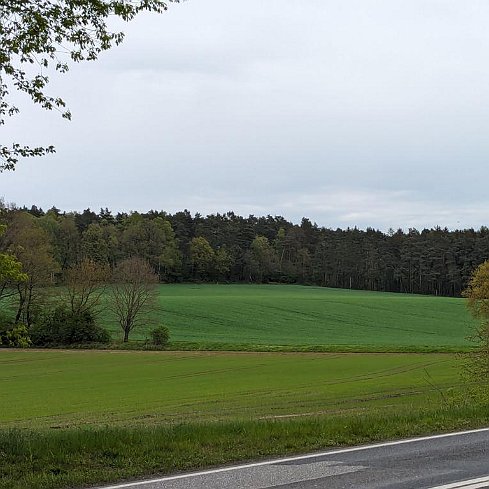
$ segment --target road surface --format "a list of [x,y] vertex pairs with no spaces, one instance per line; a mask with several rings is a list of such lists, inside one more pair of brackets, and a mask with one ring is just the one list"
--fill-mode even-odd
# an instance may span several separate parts
[[369,445],[254,463],[225,467],[207,471],[184,474],[138,482],[125,483],[107,486],[103,489],[262,489],[269,488],[292,489],[306,489],[325,488],[330,489],[351,488],[374,489],[470,489],[489,488],[489,428],[477,430]]

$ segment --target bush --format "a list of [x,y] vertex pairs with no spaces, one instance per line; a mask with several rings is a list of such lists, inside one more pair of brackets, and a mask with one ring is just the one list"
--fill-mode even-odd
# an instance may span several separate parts
[[30,337],[26,326],[22,324],[16,324],[7,329],[0,331],[0,345],[13,348],[27,348],[31,346],[32,342]]
[[159,326],[151,331],[151,335],[152,341],[153,344],[159,346],[164,346],[168,345],[170,336],[170,333],[168,328],[164,326]]
[[37,346],[58,345],[65,345],[96,342],[97,343],[108,343],[111,339],[109,333],[104,329],[96,325],[93,315],[89,312],[85,312],[78,314],[74,314],[64,306],[60,306],[53,310],[40,316],[37,323],[31,327],[30,333],[33,344]]

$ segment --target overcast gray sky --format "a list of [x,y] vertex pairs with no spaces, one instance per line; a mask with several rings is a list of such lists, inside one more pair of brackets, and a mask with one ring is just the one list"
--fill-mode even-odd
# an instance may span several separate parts
[[125,44],[104,54],[96,63],[75,65],[68,75],[53,76],[50,91],[65,98],[74,115],[71,123],[25,102],[22,114],[12,119],[1,129],[3,142],[15,140],[31,144],[56,144],[57,155],[20,162],[16,171],[0,173],[0,195],[10,202],[71,210],[110,208],[116,211],[163,209],[171,212],[184,209],[205,214],[232,210],[241,214],[278,214],[297,222],[304,215],[324,227],[368,226],[380,228],[447,226],[453,228],[489,225],[488,161],[489,153],[489,2],[480,0],[273,0],[192,0],[171,6],[163,15],[147,14],[124,26]]

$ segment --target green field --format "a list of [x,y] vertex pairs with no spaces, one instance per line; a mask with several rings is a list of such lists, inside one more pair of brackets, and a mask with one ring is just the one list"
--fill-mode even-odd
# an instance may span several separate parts
[[[442,350],[452,351],[467,348],[469,344],[466,338],[473,327],[473,321],[467,311],[464,299],[402,294],[384,293],[286,285],[187,285],[161,285],[159,297],[162,312],[159,320],[170,328],[172,341],[193,343],[202,346],[216,344],[222,349],[227,345],[283,346],[294,347],[358,348],[362,350]],[[147,337],[149,328],[133,331],[131,338],[140,340]],[[117,325],[105,318],[104,322],[116,337],[121,337]]]
[[[489,422],[488,406],[471,402],[461,378],[461,357],[449,352],[466,350],[470,344],[466,338],[474,325],[462,299],[456,299],[295,286],[221,285],[160,285],[159,292],[161,311],[153,324],[132,332],[131,340],[146,340],[152,327],[162,323],[170,328],[173,351],[75,350],[0,350],[0,489],[66,488],[201,468],[236,461],[485,425]],[[119,339],[120,332],[106,311],[99,319]],[[332,350],[328,353],[258,352],[264,350]],[[250,350],[246,352],[219,351],[175,351],[179,349]]]
[[441,401],[440,392],[459,383],[457,362],[451,354],[328,354],[244,353],[56,351],[3,351],[0,355],[0,421],[3,426],[58,427],[112,424],[144,424],[192,421],[255,419],[348,412],[361,412],[426,406]]

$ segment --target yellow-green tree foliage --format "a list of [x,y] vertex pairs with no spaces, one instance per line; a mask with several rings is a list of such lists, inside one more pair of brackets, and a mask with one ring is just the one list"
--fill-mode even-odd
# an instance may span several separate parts
[[[18,283],[27,281],[28,277],[22,270],[22,264],[12,254],[0,253],[0,299],[7,295],[11,295],[13,287]],[[1,225],[0,226],[0,237],[5,231],[6,227]]]
[[469,285],[462,295],[467,298],[468,308],[474,317],[480,320],[479,324],[472,338],[477,344],[477,347],[470,356],[467,365],[467,369],[474,379],[485,384],[489,379],[489,259],[483,263],[474,271],[470,280]]
[[468,299],[468,305],[469,309],[474,316],[475,317],[484,320],[489,320],[489,260],[481,264],[474,272],[470,280],[468,288],[464,291],[463,295]]

